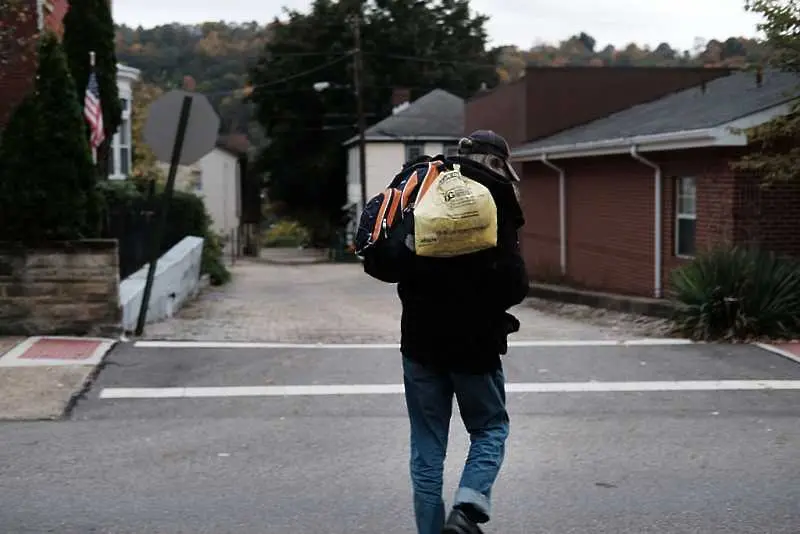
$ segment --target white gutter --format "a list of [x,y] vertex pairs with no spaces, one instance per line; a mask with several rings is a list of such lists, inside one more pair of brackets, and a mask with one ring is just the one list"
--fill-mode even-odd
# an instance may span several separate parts
[[516,162],[537,161],[545,152],[549,159],[584,157],[627,153],[632,145],[647,149],[647,151],[672,150],[713,146],[742,146],[747,144],[746,136],[732,134],[729,129],[721,127],[703,129],[679,131],[669,133],[607,139],[596,141],[516,150],[512,151],[511,160]]
[[565,170],[549,161],[547,154],[543,154],[540,159],[541,163],[545,165],[558,173],[559,179],[559,220],[560,242],[560,257],[561,275],[567,275],[567,253],[566,230],[566,201],[565,178]]
[[641,156],[638,152],[636,145],[630,145],[630,155],[636,160],[654,169],[654,187],[655,191],[654,198],[654,248],[654,298],[662,298],[662,228],[663,224],[662,209],[662,171],[660,166],[653,162]]

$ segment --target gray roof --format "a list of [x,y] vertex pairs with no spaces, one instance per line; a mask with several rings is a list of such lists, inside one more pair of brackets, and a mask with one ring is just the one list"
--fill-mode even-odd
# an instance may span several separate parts
[[563,145],[569,145],[615,139],[717,127],[738,119],[792,100],[797,91],[800,77],[793,73],[786,73],[773,70],[765,70],[761,87],[757,86],[755,73],[740,71],[706,83],[705,93],[700,85],[674,93],[651,102],[637,105],[611,115],[514,148],[514,152],[541,149]]
[[[465,104],[463,99],[446,91],[439,89],[435,89],[414,101],[405,109],[384,119],[367,129],[365,133],[368,140],[390,140],[398,138],[413,138],[417,139],[436,138],[453,138],[457,139],[463,136],[464,124]],[[354,137],[344,144],[350,144],[358,138]]]

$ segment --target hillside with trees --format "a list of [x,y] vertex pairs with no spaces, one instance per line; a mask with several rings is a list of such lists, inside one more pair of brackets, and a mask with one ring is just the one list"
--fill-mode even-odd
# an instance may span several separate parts
[[[252,23],[238,24],[219,22],[209,22],[197,25],[172,24],[148,28],[132,28],[122,25],[116,27],[116,53],[119,61],[142,70],[145,83],[163,89],[181,87],[183,76],[190,75],[197,81],[197,90],[208,94],[222,116],[224,130],[255,135],[248,127],[253,110],[243,100],[250,69],[256,64],[276,26]],[[767,53],[764,45],[752,39],[732,37],[720,40],[698,41],[692,50],[679,50],[664,42],[654,49],[632,43],[619,49],[611,45],[601,46],[589,33],[581,33],[557,43],[540,43],[527,50],[512,46],[501,47],[493,51],[496,58],[497,82],[518,80],[527,64],[560,66],[569,65],[615,66],[622,65],[697,65],[745,67],[765,61]],[[366,70],[384,65],[397,65],[400,60],[395,58],[391,63],[378,56],[364,58]],[[441,59],[440,54],[433,53],[421,58],[434,60],[423,64],[430,65]],[[340,28],[340,36],[350,38],[346,28]],[[309,54],[309,65],[320,58]]]

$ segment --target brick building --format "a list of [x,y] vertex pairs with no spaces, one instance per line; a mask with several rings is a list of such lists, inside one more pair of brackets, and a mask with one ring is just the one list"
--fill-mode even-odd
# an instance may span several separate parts
[[595,290],[642,296],[664,297],[671,270],[695,255],[696,251],[721,242],[756,243],[782,253],[800,253],[800,188],[789,185],[767,190],[759,187],[757,177],[736,174],[729,165],[747,151],[747,137],[736,129],[757,125],[789,110],[790,93],[800,80],[792,74],[769,72],[762,75],[718,69],[628,68],[534,68],[520,81],[467,102],[467,130],[491,127],[508,137],[519,174],[527,222],[522,242],[531,279]]
[[[35,37],[38,32],[46,28],[63,36],[63,20],[69,8],[69,0],[21,0],[20,9],[24,9],[24,16],[7,13],[0,13],[0,24],[15,25],[13,38],[25,42],[27,47],[16,46],[11,42],[5,42],[0,45],[0,131],[8,120],[12,112],[32,88],[36,70]],[[140,70],[117,63],[117,84],[122,106],[122,123],[111,141],[108,176],[112,179],[126,179],[132,168],[132,145],[131,114],[133,107],[133,84],[140,79]]]
[[[13,110],[31,89],[36,69],[33,37],[43,28],[48,28],[61,35],[63,31],[62,21],[68,9],[68,0],[23,0],[16,8],[21,11],[0,13],[0,24],[13,27],[13,36],[5,39],[0,48],[0,125],[5,124]],[[22,46],[18,45],[22,41]]]

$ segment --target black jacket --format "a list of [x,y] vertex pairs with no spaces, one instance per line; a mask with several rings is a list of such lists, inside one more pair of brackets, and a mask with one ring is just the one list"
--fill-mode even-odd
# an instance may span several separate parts
[[524,225],[524,217],[512,187],[506,179],[471,161],[451,158],[455,162],[461,163],[463,174],[488,186],[498,207],[498,246],[493,249],[454,258],[429,258],[414,256],[406,267],[397,288],[402,303],[401,350],[404,355],[423,364],[444,370],[473,373],[488,372],[500,366],[500,355],[507,353],[507,335],[519,329],[519,322],[506,310],[524,300],[528,291],[528,279],[519,244],[518,230]]

